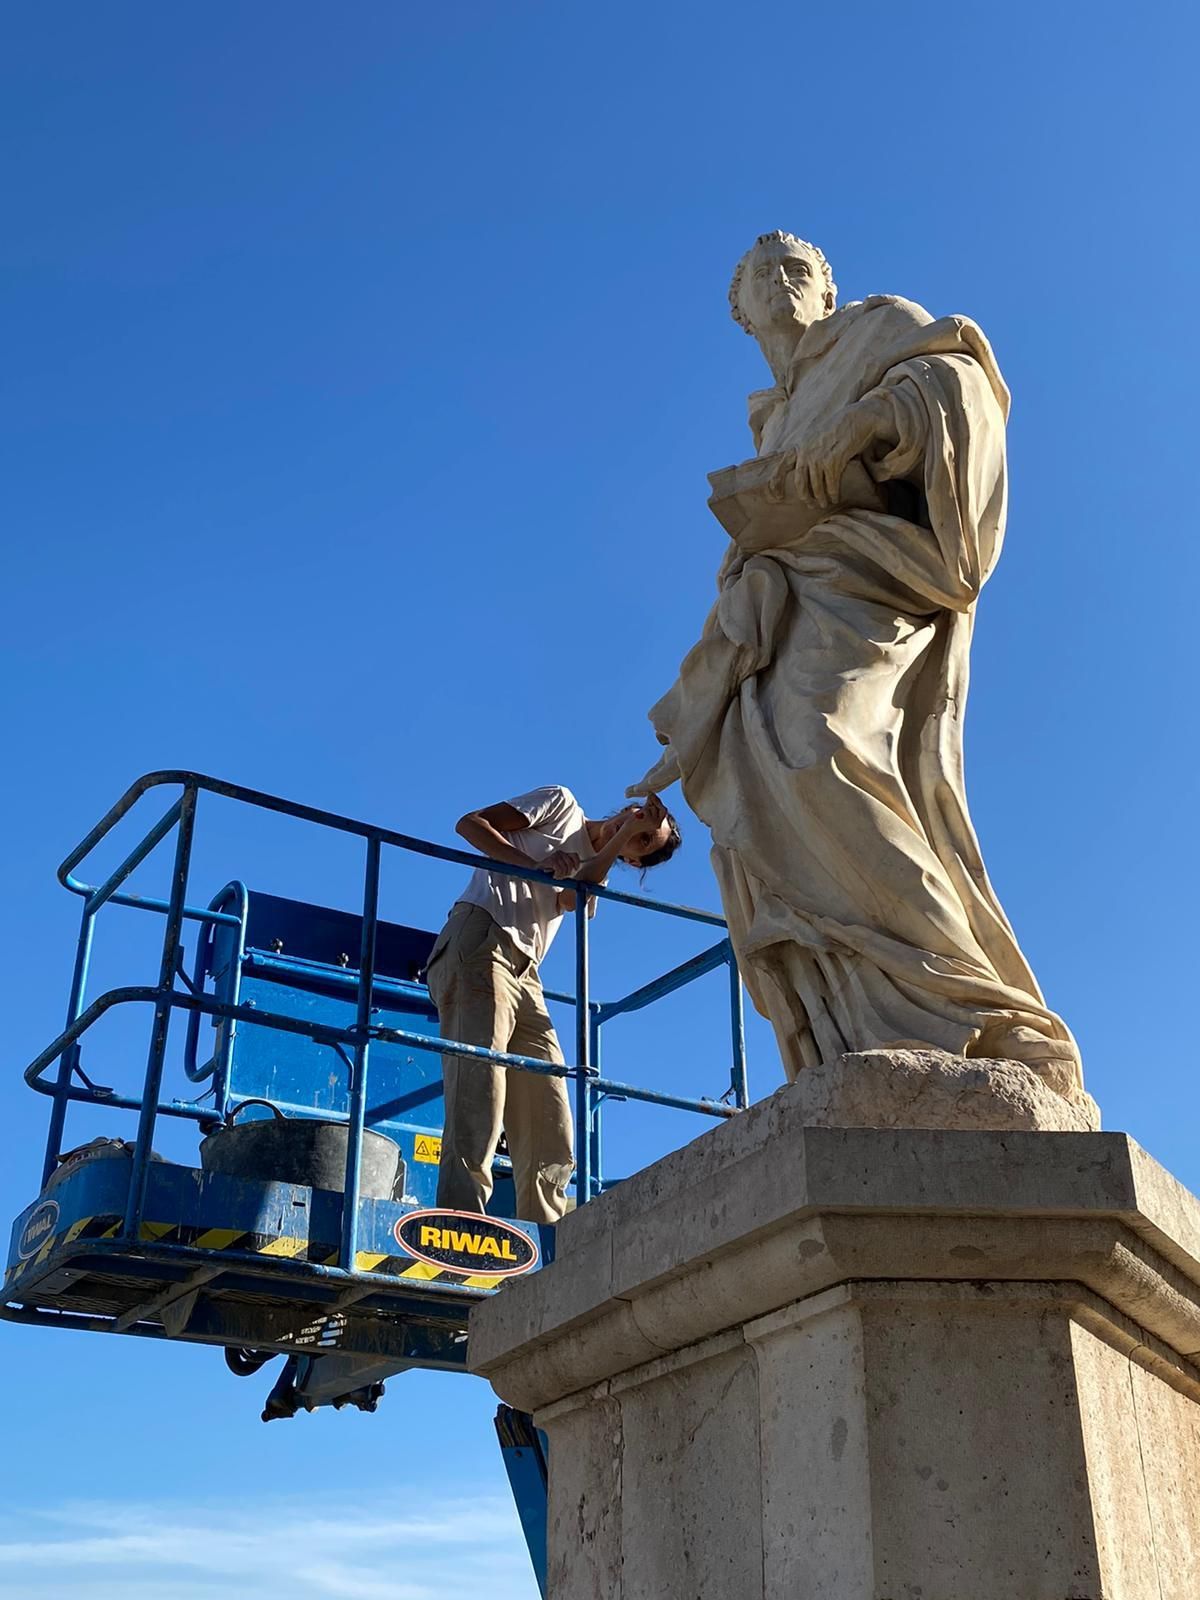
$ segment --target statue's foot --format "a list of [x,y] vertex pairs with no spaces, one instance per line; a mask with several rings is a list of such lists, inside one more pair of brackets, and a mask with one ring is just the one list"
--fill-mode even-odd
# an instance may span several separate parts
[[1029,1026],[1019,1025],[1003,1031],[985,1032],[969,1051],[969,1057],[1014,1061],[1027,1067],[1038,1075],[1051,1089],[1074,1104],[1091,1107],[1094,1103],[1084,1090],[1079,1053],[1073,1041],[1050,1039]]

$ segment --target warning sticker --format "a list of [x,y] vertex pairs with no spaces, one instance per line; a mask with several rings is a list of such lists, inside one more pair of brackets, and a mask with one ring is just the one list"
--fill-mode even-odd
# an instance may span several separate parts
[[429,1164],[436,1164],[440,1163],[442,1140],[440,1136],[426,1135],[418,1135],[415,1140],[414,1151],[414,1158],[417,1162]]

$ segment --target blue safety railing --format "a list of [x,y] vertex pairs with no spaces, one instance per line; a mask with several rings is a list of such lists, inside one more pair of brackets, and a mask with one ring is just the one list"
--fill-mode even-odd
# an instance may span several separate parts
[[[439,1037],[438,1052],[574,1080],[577,1203],[584,1203],[602,1189],[601,1107],[607,1099],[645,1102],[725,1118],[747,1107],[748,1095],[740,979],[728,938],[618,1000],[598,1003],[590,995],[588,897],[595,896],[672,917],[724,929],[724,919],[712,913],[512,866],[190,771],[161,771],[136,781],[60,865],[58,880],[84,901],[64,1031],[25,1069],[26,1082],[53,1098],[43,1175],[48,1180],[61,1153],[67,1106],[76,1101],[138,1112],[127,1205],[120,1239],[138,1239],[143,1217],[152,1140],[158,1115],[212,1122],[214,1110],[190,1101],[161,1097],[171,1013],[177,1009],[189,1014],[185,1063],[192,1078],[206,1075],[195,1063],[195,1038],[202,1015],[226,1021],[226,1050],[234,1027],[243,1024],[294,1033],[352,1054],[345,1194],[356,1202],[343,1205],[339,1265],[324,1272],[353,1276],[358,1242],[358,1205],[369,1055],[372,1039],[429,1049],[429,1035],[371,1023],[376,986],[375,957],[382,847],[575,890],[575,993],[569,996],[547,990],[547,998],[574,1006],[575,1062],[562,1065]],[[198,800],[202,791],[360,838],[366,841],[358,976],[346,975],[356,992],[356,1021],[348,1029],[263,1010],[205,994],[182,973],[182,928],[185,921],[237,929],[239,954],[245,945],[245,901],[237,912],[189,904],[188,891]],[[642,1008],[723,965],[729,974],[731,1061],[729,1085],[721,1099],[683,1097],[608,1079],[599,1074],[601,1029],[607,1021]],[[157,913],[166,917],[157,985],[115,988],[84,1006],[96,919],[108,903]],[[154,1007],[143,1093],[136,1099],[93,1085],[80,1068],[80,1039],[101,1016],[116,1006],[142,1003]],[[77,879],[74,871],[149,790],[178,784],[183,792],[108,878],[96,886]],[[175,841],[170,890],[166,901],[123,892],[120,885],[173,830]],[[43,1076],[57,1061],[59,1071],[51,1081]]]

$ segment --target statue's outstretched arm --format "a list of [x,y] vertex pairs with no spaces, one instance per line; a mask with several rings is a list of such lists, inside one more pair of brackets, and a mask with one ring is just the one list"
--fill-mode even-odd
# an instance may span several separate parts
[[627,787],[625,792],[626,798],[638,798],[660,792],[679,780],[681,775],[673,748],[668,744],[661,758],[645,775],[641,780]]

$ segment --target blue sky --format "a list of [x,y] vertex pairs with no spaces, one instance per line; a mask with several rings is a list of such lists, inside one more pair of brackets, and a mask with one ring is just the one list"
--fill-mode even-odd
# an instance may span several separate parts
[[[851,15],[764,4],[741,16],[713,4],[254,4],[193,7],[110,4],[7,8],[0,62],[4,362],[0,421],[6,608],[3,648],[6,1046],[0,1195],[11,1216],[35,1191],[45,1113],[19,1071],[61,1025],[76,908],[53,882],[53,865],[139,772],[188,766],[447,841],[462,810],[556,780],[603,813],[655,754],[645,714],[700,629],[722,551],[704,474],[749,454],[743,395],[765,381],[756,349],[725,315],[727,277],[757,233],[782,225],[826,249],[845,300],[887,290],[981,321],[1013,389],[1009,544],[979,609],[967,738],[971,804],[993,880],[1050,999],[1074,1027],[1108,1127],[1127,1129],[1194,1188],[1198,1184],[1189,993],[1195,993],[1195,448],[1191,77],[1198,27],[1181,5],[1052,7],[860,6]],[[452,1600],[488,1579],[493,1600],[532,1593],[490,1430],[491,1394],[477,1381],[419,1374],[395,1380],[380,1411],[258,1424],[263,1379],[237,1382],[211,1351],[7,1328],[0,1579],[14,1600],[65,1593],[200,1600],[219,1594]],[[197,883],[206,893],[237,875],[264,889],[351,906],[361,871],[356,853],[216,805],[203,817]],[[612,1070],[694,1093],[722,1086],[719,984],[613,1029]],[[596,988],[617,993],[700,944],[607,907],[596,927]],[[392,861],[384,886],[388,914],[435,927],[459,879]],[[684,1116],[617,1112],[613,1148],[634,1165],[700,1131]],[[704,839],[693,822],[683,852],[646,885],[660,897],[716,906]],[[116,915],[98,961],[104,983],[152,977],[152,950],[135,919]],[[118,1033],[89,1058],[106,1082],[136,1071],[138,1049]],[[752,1085],[766,1094],[781,1077],[768,1035],[752,1027]]]

